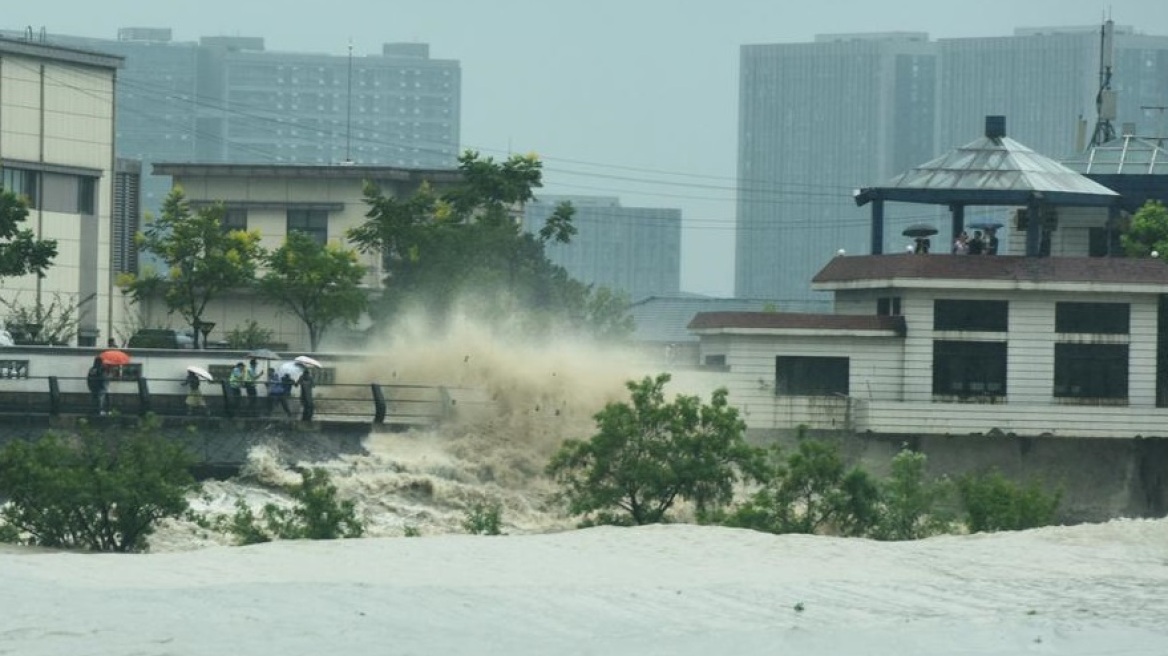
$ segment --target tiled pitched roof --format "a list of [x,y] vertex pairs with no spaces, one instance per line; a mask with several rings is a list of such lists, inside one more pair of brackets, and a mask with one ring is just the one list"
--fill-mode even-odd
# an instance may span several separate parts
[[689,325],[689,330],[740,329],[779,330],[858,331],[890,331],[903,334],[904,326],[903,317],[892,316],[788,313],[774,312],[704,312],[696,315]]
[[1160,259],[1148,258],[1040,257],[1008,256],[968,256],[941,254],[920,255],[902,254],[834,257],[813,279],[812,284],[818,289],[832,289],[847,283],[901,279],[1018,282],[1042,283],[1092,283],[1168,285],[1168,265]]

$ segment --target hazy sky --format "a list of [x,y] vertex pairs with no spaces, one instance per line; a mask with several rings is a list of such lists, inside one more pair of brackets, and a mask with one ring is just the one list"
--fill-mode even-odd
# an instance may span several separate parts
[[316,3],[263,0],[202,0],[195,2],[108,0],[45,0],[6,3],[0,27],[115,39],[118,27],[171,27],[177,41],[211,35],[263,36],[268,49],[345,53],[351,40],[355,55],[379,52],[382,42],[417,41],[430,43],[431,57],[460,59],[463,74],[462,145],[499,158],[509,152],[535,152],[545,159],[545,193],[618,195],[626,206],[677,207],[684,213],[682,288],[688,291],[727,296],[732,293],[739,45],[805,42],[824,32],[925,31],[933,38],[1009,35],[1016,26],[1097,25],[1109,11],[1115,22],[1151,34],[1168,35],[1168,0],[1115,0],[1105,3],[1082,0],[822,0],[807,2],[776,0],[356,0]]

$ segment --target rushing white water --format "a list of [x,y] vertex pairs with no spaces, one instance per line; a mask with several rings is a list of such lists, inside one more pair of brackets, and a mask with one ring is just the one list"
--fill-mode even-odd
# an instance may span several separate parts
[[[426,535],[464,532],[462,524],[472,503],[500,503],[505,531],[513,535],[566,529],[576,525],[553,500],[554,490],[543,472],[554,451],[568,438],[587,439],[596,427],[592,416],[610,401],[627,399],[626,381],[659,371],[636,352],[562,336],[540,342],[507,338],[505,329],[490,330],[465,319],[438,336],[421,322],[399,324],[393,341],[383,352],[368,354],[362,365],[338,370],[338,382],[364,381],[377,378],[401,384],[440,384],[455,388],[455,418],[438,426],[399,433],[371,433],[363,443],[369,455],[345,456],[330,461],[289,463],[269,446],[253,449],[246,469],[232,481],[205,483],[201,494],[191,500],[194,510],[210,515],[233,513],[237,498],[256,509],[266,503],[288,504],[280,486],[300,481],[294,467],[320,467],[329,472],[341,498],[354,500],[370,537],[402,536],[408,528]],[[187,522],[167,522],[151,540],[152,551],[183,550],[230,541]]]

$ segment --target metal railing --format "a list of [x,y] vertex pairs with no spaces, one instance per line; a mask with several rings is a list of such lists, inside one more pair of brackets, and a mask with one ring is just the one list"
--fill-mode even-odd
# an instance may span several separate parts
[[[453,414],[455,403],[450,389],[442,386],[368,383],[362,384],[317,384],[309,389],[295,389],[284,398],[288,413],[277,397],[267,395],[267,386],[260,382],[255,396],[250,396],[242,389],[234,391],[226,381],[216,380],[203,383],[200,388],[201,403],[197,402],[180,380],[135,378],[127,380],[110,380],[107,386],[106,411],[119,415],[200,416],[231,418],[267,417],[300,420],[367,422],[374,424],[432,424]],[[0,378],[0,413],[44,415],[96,415],[99,411],[95,397],[88,391],[86,378],[73,376],[33,376],[10,381]]]

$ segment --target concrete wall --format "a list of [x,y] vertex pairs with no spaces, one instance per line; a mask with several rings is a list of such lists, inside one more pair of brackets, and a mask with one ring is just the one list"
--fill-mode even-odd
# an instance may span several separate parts
[[[837,444],[850,464],[858,464],[879,478],[887,477],[891,460],[900,450],[908,448],[928,456],[928,475],[956,477],[969,473],[980,473],[996,469],[1009,478],[1020,482],[1039,481],[1049,490],[1061,489],[1063,494],[1057,520],[1066,523],[1107,520],[1117,517],[1161,517],[1168,514],[1168,439],[1104,439],[1085,437],[1025,437],[1001,435],[951,436],[899,434],[868,435],[839,431],[810,431],[807,436]],[[786,451],[797,447],[796,431],[750,431],[749,439],[756,444],[780,444]]]

